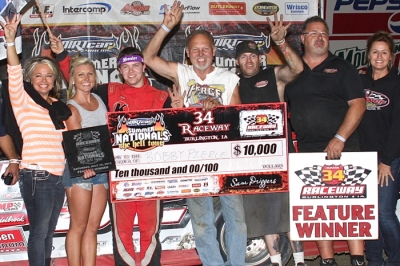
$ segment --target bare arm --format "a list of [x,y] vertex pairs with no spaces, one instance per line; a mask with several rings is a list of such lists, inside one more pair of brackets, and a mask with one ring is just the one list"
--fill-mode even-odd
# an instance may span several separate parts
[[[177,62],[169,62],[165,60],[158,56],[159,51],[161,47],[162,43],[169,32],[161,27],[149,42],[145,48],[143,52],[145,64],[157,73],[162,76],[178,84],[177,69]],[[164,17],[163,24],[170,30],[174,28],[178,24],[182,17],[182,13],[184,6],[180,2],[175,0],[172,6],[170,11],[168,11],[166,5],[164,5]]]
[[[366,108],[365,99],[363,98],[358,98],[348,101],[349,107],[343,122],[336,133],[347,140],[356,129],[358,126],[361,120]],[[334,136],[324,151],[326,151],[328,159],[332,159],[339,158],[344,147],[344,142]]]
[[80,114],[78,110],[75,106],[69,104],[68,106],[70,109],[72,114],[65,123],[66,123],[67,129],[70,130],[81,129],[81,118]]
[[[14,143],[10,135],[6,135],[1,137],[0,138],[0,148],[9,160],[10,159],[18,159],[19,157],[16,150]],[[13,177],[11,185],[13,185],[18,181],[19,165],[18,163],[10,163],[3,174],[6,175],[10,172],[13,176]]]
[[285,41],[286,32],[291,23],[290,23],[285,26],[283,24],[283,14],[280,15],[280,20],[278,23],[277,14],[275,14],[273,23],[268,17],[267,20],[271,27],[271,38],[277,45],[277,46],[282,53],[286,61],[285,65],[275,67],[274,69],[278,88],[278,93],[281,101],[283,101],[284,89],[286,84],[294,80],[303,70],[303,64],[300,57],[297,52],[293,50],[291,46]]
[[241,104],[241,101],[239,93],[239,89],[238,85],[236,85],[233,91],[229,105],[236,105]]

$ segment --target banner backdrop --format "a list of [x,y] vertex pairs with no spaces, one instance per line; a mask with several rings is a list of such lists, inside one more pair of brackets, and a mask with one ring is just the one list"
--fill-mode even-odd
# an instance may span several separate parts
[[290,224],[290,234],[292,240],[333,240],[356,239],[377,239],[379,231],[378,226],[377,183],[377,152],[344,152],[339,160],[325,160],[326,153],[289,153]]
[[392,66],[400,68],[400,28],[399,24],[400,16],[400,3],[396,1],[383,1],[367,0],[363,1],[355,0],[324,0],[324,16],[330,29],[330,49],[332,53],[345,59],[350,62],[362,72],[366,69],[368,62],[366,51],[367,39],[380,30],[386,31],[390,33],[394,39],[395,43],[395,58]]
[[[152,1],[95,1],[83,3],[78,0],[64,1],[41,1],[44,12],[53,34],[62,40],[67,51],[72,54],[78,52],[93,59],[96,67],[100,83],[107,83],[113,81],[119,81],[116,58],[120,50],[129,45],[143,50],[149,40],[159,28],[163,20],[164,12],[164,4],[171,5],[173,1],[156,0]],[[168,61],[186,62],[184,51],[186,36],[195,29],[200,28],[208,30],[214,35],[217,52],[215,59],[215,65],[236,72],[235,57],[235,50],[236,44],[244,40],[254,40],[269,58],[263,58],[263,66],[281,64],[282,60],[272,47],[269,36],[269,27],[266,19],[267,15],[273,20],[274,13],[283,14],[285,23],[292,22],[286,38],[296,49],[300,49],[300,43],[298,37],[301,24],[307,17],[318,14],[318,1],[311,0],[307,1],[301,0],[266,2],[252,0],[239,2],[217,1],[204,2],[182,1],[185,6],[182,23],[171,31],[159,54]],[[32,56],[43,55],[51,55],[47,34],[39,16],[38,8],[34,7],[27,11],[22,20],[23,54],[23,60]],[[155,85],[161,88],[165,88],[165,79]],[[159,79],[156,75],[151,77]]]

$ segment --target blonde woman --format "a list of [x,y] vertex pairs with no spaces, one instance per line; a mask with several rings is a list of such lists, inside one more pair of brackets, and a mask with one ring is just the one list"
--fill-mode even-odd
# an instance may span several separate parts
[[[82,177],[76,177],[72,178],[65,174],[63,178],[63,182],[67,197],[70,216],[70,227],[66,239],[66,249],[69,266],[80,265],[90,266],[96,264],[97,238],[97,232],[107,203],[108,173],[103,173],[97,174],[91,169],[87,169]],[[69,90],[71,98],[67,103],[73,115],[66,122],[68,130],[72,130],[102,125],[106,125],[106,115],[107,109],[100,97],[95,94],[91,93],[96,84],[96,71],[93,63],[88,57],[77,56],[71,60],[70,71]]]

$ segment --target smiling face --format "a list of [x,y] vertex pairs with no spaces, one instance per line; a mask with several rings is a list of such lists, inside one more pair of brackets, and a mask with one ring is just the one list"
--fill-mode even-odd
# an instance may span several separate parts
[[328,54],[329,48],[329,34],[328,30],[322,22],[310,22],[304,32],[301,36],[302,43],[304,44],[304,48],[306,53],[319,56]]
[[86,92],[90,93],[91,89],[95,86],[96,80],[96,75],[95,70],[92,65],[88,64],[81,64],[83,65],[76,66],[73,76],[73,83],[74,81],[76,91]]
[[392,57],[389,46],[386,42],[382,41],[375,41],[372,45],[368,54],[368,58],[370,62],[373,69],[376,70],[387,71],[388,69],[389,62],[391,61]]
[[190,60],[195,70],[204,71],[208,73],[212,71],[212,64],[216,49],[215,48],[209,38],[202,34],[194,35],[187,46],[186,50],[187,56]]
[[47,98],[50,92],[54,86],[55,81],[55,77],[53,72],[52,70],[48,65],[44,64],[38,64],[33,69],[31,77],[30,76],[31,83],[34,88],[43,98]]
[[120,65],[119,70],[122,76],[123,76],[124,82],[130,86],[135,87],[142,87],[144,84],[143,75],[144,77],[144,71],[146,66],[144,63],[138,62],[128,62]]
[[239,67],[240,71],[244,78],[248,78],[252,77],[257,74],[260,70],[260,56],[254,53],[246,52],[247,53],[243,53],[237,58],[236,63]]

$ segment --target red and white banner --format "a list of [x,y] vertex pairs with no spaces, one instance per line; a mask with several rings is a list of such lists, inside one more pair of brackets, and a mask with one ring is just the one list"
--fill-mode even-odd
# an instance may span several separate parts
[[325,160],[326,153],[295,153],[289,154],[289,178],[290,200],[290,234],[292,240],[333,240],[356,239],[377,239],[378,235],[377,172],[377,152],[344,152],[339,160]]

